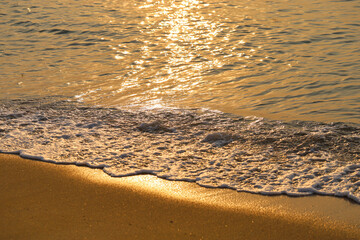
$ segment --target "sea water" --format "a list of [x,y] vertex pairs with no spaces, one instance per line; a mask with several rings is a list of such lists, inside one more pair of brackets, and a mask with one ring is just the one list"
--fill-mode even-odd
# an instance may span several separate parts
[[167,1],[121,1],[117,0],[97,1],[16,1],[2,0],[0,4],[0,151],[9,152],[44,161],[82,165],[101,168],[107,173],[117,177],[147,173],[166,179],[192,181],[207,187],[224,187],[242,191],[270,194],[306,195],[314,193],[347,197],[360,203],[360,54],[360,19],[358,15],[360,4],[356,1],[240,1],[236,0],[222,1],[171,0]]

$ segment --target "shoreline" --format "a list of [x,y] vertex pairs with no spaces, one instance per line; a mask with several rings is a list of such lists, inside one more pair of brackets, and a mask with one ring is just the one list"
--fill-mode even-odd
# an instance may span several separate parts
[[309,195],[313,193],[324,195],[344,196],[360,203],[360,196],[358,190],[358,172],[360,166],[356,160],[360,151],[359,139],[356,133],[360,130],[360,126],[349,126],[343,123],[325,124],[313,122],[301,122],[286,123],[279,121],[270,121],[260,118],[247,118],[232,116],[219,112],[207,110],[174,110],[160,109],[148,111],[124,111],[120,109],[89,106],[78,103],[62,101],[45,104],[40,101],[14,101],[0,106],[4,113],[0,120],[1,129],[0,134],[3,138],[0,144],[0,152],[17,153],[26,158],[40,159],[56,163],[71,163],[93,167],[102,167],[110,176],[126,176],[147,173],[174,180],[190,180],[206,187],[224,186],[239,191],[246,191],[269,195],[284,193],[293,196]]
[[360,205],[345,199],[326,196],[293,197],[285,196],[265,196],[226,189],[215,189],[201,187],[194,183],[163,180],[154,176],[146,175],[118,178],[110,177],[101,170],[71,165],[59,165],[26,159],[11,154],[0,154],[1,208],[0,239],[83,239],[360,239]]

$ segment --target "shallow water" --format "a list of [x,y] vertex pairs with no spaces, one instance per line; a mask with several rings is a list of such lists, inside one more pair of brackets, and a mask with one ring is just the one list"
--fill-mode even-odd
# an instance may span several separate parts
[[277,194],[299,195],[320,194],[346,197],[360,203],[360,125],[339,123],[325,124],[314,122],[295,121],[291,122],[272,121],[253,117],[241,117],[214,111],[194,109],[147,109],[127,111],[111,108],[91,107],[68,101],[42,101],[39,99],[31,101],[8,101],[0,105],[0,152],[21,154],[20,156],[54,163],[73,164],[101,168],[110,175],[119,177],[140,174],[152,174],[165,179],[197,182],[200,186],[228,188],[237,190],[270,195]]
[[358,16],[360,5],[358,1],[222,1],[122,1],[116,0],[90,1],[19,1],[1,0],[0,5],[0,151],[49,162],[82,165],[101,168],[111,176],[124,176],[145,173],[172,180],[192,181],[206,187],[222,187],[257,193],[299,195],[320,194],[346,197],[360,203],[360,54],[360,20]]
[[68,0],[64,1],[19,1],[1,0],[0,5],[0,77],[1,99],[11,99],[23,96],[30,97],[59,95],[102,106],[164,106],[208,108],[241,115],[253,115],[272,119],[360,122],[360,34],[359,1],[286,1],[282,0],[268,1],[198,1],[194,0],[146,1],[93,0],[83,1]]

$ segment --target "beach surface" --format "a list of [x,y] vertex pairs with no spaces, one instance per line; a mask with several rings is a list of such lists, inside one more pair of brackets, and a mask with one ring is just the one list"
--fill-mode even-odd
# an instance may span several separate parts
[[59,165],[21,158],[15,155],[0,154],[0,239],[360,239],[360,205],[345,199],[325,196],[296,197],[280,196],[265,196],[254,194],[237,192],[229,189],[211,189],[198,186],[194,183],[164,180],[150,175],[142,175],[120,178],[114,178],[107,175],[100,169],[94,169],[69,165]]

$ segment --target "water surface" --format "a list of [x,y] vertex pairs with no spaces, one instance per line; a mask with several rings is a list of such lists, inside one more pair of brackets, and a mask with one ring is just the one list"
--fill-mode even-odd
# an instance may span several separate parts
[[171,180],[193,181],[203,186],[227,188],[255,193],[299,195],[320,194],[346,197],[360,203],[360,42],[359,1],[333,1],[329,0],[289,1],[284,0],[220,1],[175,0],[159,1],[108,0],[20,1],[1,0],[0,6],[0,152],[16,153],[24,157],[57,163],[82,165],[101,168],[110,175],[118,177],[145,173]]
[[19,1],[1,0],[0,5],[0,77],[1,99],[13,99],[22,96],[30,97],[59,95],[102,106],[164,106],[208,108],[241,115],[256,115],[272,119],[360,122],[360,19],[358,15],[360,5],[359,1],[289,1],[283,0],[265,1],[261,0],[249,1],[201,1],[191,0],[149,1],[115,0],[99,1],[95,0],[79,1],[72,0],[60,1]]

